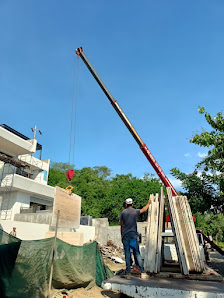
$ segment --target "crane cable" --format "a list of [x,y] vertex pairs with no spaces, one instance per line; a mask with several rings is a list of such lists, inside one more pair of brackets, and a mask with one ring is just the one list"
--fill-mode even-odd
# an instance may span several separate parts
[[[71,195],[73,187],[69,184],[71,184],[71,180],[75,173],[73,169],[74,167],[75,144],[76,138],[76,134],[77,106],[77,97],[78,91],[77,93],[78,85],[78,62],[76,62],[75,64],[74,62],[73,79],[73,91],[72,98],[71,117],[70,137],[69,154],[69,168],[66,173],[67,179],[69,186],[65,189],[68,190],[70,195]],[[71,150],[73,154],[71,158]],[[73,139],[72,137],[73,134]]]
[[[79,64],[78,63],[78,59],[76,60],[75,58],[76,62],[74,63],[73,78],[73,91],[72,98],[71,117],[70,138],[69,153],[69,166],[74,165],[75,146],[76,140],[76,131],[77,113],[77,101],[78,95],[77,97],[78,91],[77,93],[78,87],[78,68]],[[71,154],[72,151],[72,156]]]

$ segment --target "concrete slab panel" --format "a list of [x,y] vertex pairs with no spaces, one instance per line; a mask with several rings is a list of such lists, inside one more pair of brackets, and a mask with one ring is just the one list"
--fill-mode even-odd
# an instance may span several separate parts
[[56,226],[56,222],[58,210],[60,210],[59,224],[58,226],[62,228],[79,228],[80,224],[81,206],[81,197],[75,194],[69,195],[68,191],[59,187],[55,186],[55,194],[53,208],[53,213],[51,226]]

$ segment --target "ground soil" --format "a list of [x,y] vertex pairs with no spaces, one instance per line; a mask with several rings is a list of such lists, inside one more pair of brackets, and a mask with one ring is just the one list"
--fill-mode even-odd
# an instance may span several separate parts
[[110,269],[112,271],[115,273],[121,270],[121,269],[125,269],[126,267],[125,263],[122,264],[116,263],[109,259],[104,259],[104,262]]
[[120,293],[117,291],[108,290],[104,290],[101,288],[97,286],[94,286],[94,287],[88,290],[81,288],[74,290],[67,291],[67,295],[62,293],[61,291],[57,292],[54,294],[53,294],[52,298],[62,298],[63,296],[67,298],[85,298],[83,297],[90,298],[88,297],[94,298],[103,297],[118,298],[120,297]]

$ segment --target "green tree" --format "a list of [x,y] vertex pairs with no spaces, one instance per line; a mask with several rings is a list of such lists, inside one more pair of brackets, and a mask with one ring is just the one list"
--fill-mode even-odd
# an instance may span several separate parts
[[66,174],[66,171],[70,168],[74,170],[74,166],[72,164],[72,166],[67,163],[57,162],[52,162],[50,166],[48,181],[48,184],[52,186],[58,186],[62,188],[64,188],[67,186],[68,186]]
[[[110,186],[110,181],[105,179],[105,175],[101,175],[101,171],[99,174],[99,169],[92,168],[88,167],[84,167],[84,168],[76,172],[75,178],[72,181],[72,186],[74,187],[73,192],[81,196],[82,198],[82,215],[90,215],[96,218],[99,217],[103,217],[102,208],[103,200],[106,196]],[[105,171],[109,174],[109,169]]]
[[222,113],[218,113],[214,118],[202,108],[199,108],[199,114],[205,114],[205,118],[207,122],[211,127],[211,131],[204,131],[200,134],[195,134],[189,142],[200,146],[208,148],[208,155],[200,162],[196,166],[195,171],[191,174],[186,174],[175,168],[170,171],[177,178],[182,181],[183,188],[185,189],[189,199],[192,208],[195,212],[199,210],[203,213],[213,207],[212,211],[215,213],[224,211],[224,119]]
[[188,174],[182,173],[179,169],[175,168],[174,167],[171,171],[172,175],[181,181],[183,188],[187,191],[182,193],[187,196],[190,205],[193,213],[194,213],[200,210],[201,214],[208,210],[210,210],[211,206],[216,202],[215,191],[216,193],[214,186],[208,181],[207,180],[197,176],[197,171],[192,172],[194,173]]
[[195,215],[196,219],[196,228],[203,230],[203,233],[206,235],[211,235],[216,242],[217,243],[220,241],[224,242],[224,215],[222,214],[207,214],[203,215],[199,212],[198,211]]
[[[149,198],[149,194],[154,193],[160,193],[161,184],[160,180],[156,178],[152,178],[146,181],[137,178],[132,176],[132,174],[128,174],[126,175],[116,175],[111,181],[111,185],[109,191],[107,195],[104,199],[103,210],[103,214],[108,217],[110,222],[114,224],[118,224],[121,212],[125,206],[125,199],[130,197],[133,199],[134,207],[140,210],[146,204]],[[143,214],[140,218],[140,220],[146,220],[146,214]]]
[[[115,224],[119,223],[120,214],[125,205],[125,200],[129,197],[133,198],[135,208],[141,209],[147,202],[151,193],[160,193],[161,184],[160,180],[152,175],[146,173],[142,179],[137,178],[132,176],[132,174],[111,176],[111,170],[104,166],[97,166],[95,167],[85,167],[79,170],[75,170],[75,175],[71,182],[73,188],[73,192],[81,196],[82,198],[82,215],[90,215],[96,218],[99,217],[108,217],[110,223]],[[66,163],[52,163],[49,173],[49,185],[55,186],[57,185],[63,188],[67,187],[66,171],[70,168],[74,169],[74,167]],[[146,215],[143,215],[139,220],[146,220]]]
[[203,169],[204,173],[204,177],[209,181],[216,185],[217,185],[217,189],[220,193],[220,195],[224,195],[224,119],[222,113],[218,113],[213,119],[209,113],[205,112],[205,108],[199,108],[199,113],[205,114],[205,118],[207,122],[213,129],[209,132],[202,132],[200,135],[198,134],[195,135],[190,142],[208,148],[208,156],[204,157],[202,161],[197,164],[198,169]]

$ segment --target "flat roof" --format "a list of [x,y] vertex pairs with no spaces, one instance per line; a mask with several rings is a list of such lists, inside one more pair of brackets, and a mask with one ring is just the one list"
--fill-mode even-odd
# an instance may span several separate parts
[[[5,124],[1,124],[0,127],[1,127],[12,133],[21,138],[25,140],[30,140],[30,138],[29,138],[17,131]],[[38,143],[37,142],[36,150],[42,150],[42,145]]]

